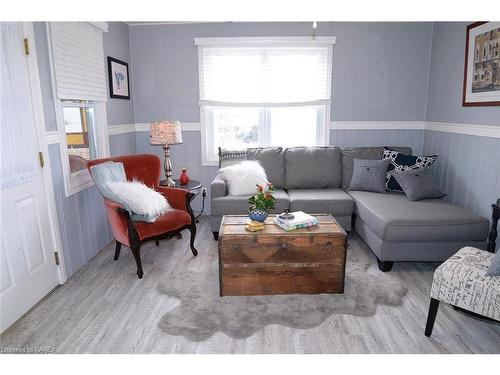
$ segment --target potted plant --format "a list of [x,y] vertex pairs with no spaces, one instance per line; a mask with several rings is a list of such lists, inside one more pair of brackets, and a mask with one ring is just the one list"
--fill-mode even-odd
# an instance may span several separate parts
[[272,194],[275,190],[271,183],[267,183],[267,186],[256,184],[257,193],[248,199],[248,203],[250,204],[249,213],[249,218],[254,221],[264,222],[268,215],[268,211],[275,208],[275,199]]

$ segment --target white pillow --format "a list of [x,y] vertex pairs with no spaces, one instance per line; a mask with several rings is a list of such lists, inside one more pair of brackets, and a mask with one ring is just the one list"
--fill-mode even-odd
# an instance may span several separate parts
[[258,161],[243,161],[237,164],[225,167],[221,169],[224,178],[228,185],[228,191],[230,195],[252,195],[256,193],[256,184],[262,185],[265,187],[268,181],[265,171]]
[[[127,209],[135,214],[143,216],[145,221],[152,222],[172,208],[163,195],[156,191],[148,187],[139,181],[128,181],[126,182],[109,182],[108,187],[121,201],[125,203]],[[138,217],[133,220],[142,221]]]

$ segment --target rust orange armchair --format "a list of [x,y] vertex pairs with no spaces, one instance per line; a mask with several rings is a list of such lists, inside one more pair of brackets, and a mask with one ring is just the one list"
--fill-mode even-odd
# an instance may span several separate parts
[[105,198],[104,199],[106,210],[116,244],[114,260],[118,260],[122,244],[130,247],[137,265],[137,274],[140,280],[143,274],[140,252],[141,244],[148,241],[154,241],[159,246],[159,240],[171,238],[180,234],[183,230],[188,229],[191,235],[190,240],[190,248],[195,257],[198,253],[194,246],[194,242],[196,234],[196,222],[190,204],[194,194],[182,189],[159,186],[161,171],[161,163],[159,157],[149,154],[140,154],[92,160],[87,163],[88,171],[94,165],[109,161],[119,162],[123,163],[127,180],[140,180],[146,185],[162,194],[174,209],[167,212],[152,223],[132,221],[127,210],[123,209],[120,204]]

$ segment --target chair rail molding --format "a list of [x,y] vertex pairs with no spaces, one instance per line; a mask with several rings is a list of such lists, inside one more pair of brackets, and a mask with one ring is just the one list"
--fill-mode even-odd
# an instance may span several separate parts
[[47,144],[55,144],[59,143],[59,132],[56,130],[52,130],[54,131],[46,131],[46,140]]
[[131,123],[129,124],[108,125],[108,136],[118,135],[121,134],[132,133],[136,131],[136,125],[135,123]]
[[355,120],[351,121],[330,121],[330,130],[378,130],[421,130],[425,129],[425,121],[360,121]]
[[[425,130],[476,136],[495,138],[500,138],[500,124],[495,125],[464,124],[427,121],[360,121],[355,120],[351,121],[330,121],[330,130]],[[149,123],[136,123],[134,124],[121,124],[108,126],[108,132],[109,136],[135,132],[149,132],[150,128]],[[182,131],[201,131],[201,126],[199,122],[181,122]],[[57,143],[54,132],[49,130],[46,134],[48,143]]]
[[500,124],[495,126],[491,125],[465,124],[452,123],[436,122],[426,122],[425,126],[425,130],[443,132],[459,134],[466,135],[487,137],[496,138],[500,138]]

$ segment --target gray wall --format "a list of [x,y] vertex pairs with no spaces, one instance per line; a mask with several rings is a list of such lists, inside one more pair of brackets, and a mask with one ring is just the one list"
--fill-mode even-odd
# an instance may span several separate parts
[[43,106],[45,121],[45,126],[47,131],[53,131],[57,130],[56,118],[51,76],[50,65],[46,24],[45,22],[33,22],[37,57],[37,65],[38,65],[43,101]]
[[[500,196],[500,139],[429,131],[425,131],[424,140],[424,153],[440,155],[432,171],[451,201],[487,218],[491,218],[491,206]],[[478,124],[500,126],[500,107],[461,107],[462,93],[466,23],[435,23],[432,43],[431,64],[427,120],[431,121],[467,124]]]
[[[461,108],[465,23],[319,23],[317,35],[336,36],[332,90],[332,120],[433,121],[499,125],[500,107]],[[165,117],[186,122],[199,122],[197,52],[193,39],[199,37],[242,36],[311,36],[311,22],[301,23],[231,23],[137,26],[129,27],[122,23],[110,23],[110,31],[104,37],[105,54],[130,63],[131,100],[109,99],[107,109],[108,125],[147,122]],[[436,153],[440,156],[433,172],[452,201],[484,216],[490,217],[489,204],[499,196],[500,146],[497,139],[418,130],[374,130],[336,130],[331,132],[331,144],[343,147],[373,145],[410,145],[416,153]],[[61,166],[57,145],[51,145],[50,156],[60,225],[65,249],[69,254],[66,260],[68,268],[72,274],[111,239],[100,196],[94,187],[66,199],[62,183]],[[175,178],[182,167],[187,168],[191,178],[201,180],[207,189],[218,168],[201,166],[200,131],[183,132],[184,144],[171,147]],[[56,130],[44,23],[36,23],[35,30],[47,130]],[[150,152],[162,156],[162,148],[149,146],[149,132],[138,132],[110,136],[111,155]],[[196,210],[201,204],[199,196],[194,203]]]
[[[130,69],[130,57],[129,34],[129,28],[127,24],[120,22],[108,22],[108,32],[103,34],[104,50],[106,70],[106,79],[108,79],[108,72],[107,57],[109,56],[123,61],[129,63],[129,74],[131,74]],[[133,89],[131,80],[129,76],[130,90],[130,100],[124,99],[108,98],[106,107],[107,111],[107,117],[108,125],[127,124],[134,123]]]
[[[425,120],[432,27],[431,23],[331,23],[318,23],[317,36],[337,36],[337,42],[334,48],[332,95],[332,120]],[[147,122],[165,117],[187,122],[199,122],[199,94],[197,49],[194,43],[194,37],[263,36],[311,36],[311,22],[296,23],[228,23],[165,25],[143,25],[130,27],[131,67],[135,98],[134,103],[135,121]]]
[[[49,156],[54,188],[59,227],[61,234],[65,265],[70,276],[87,262],[108,243],[113,239],[106,216],[102,198],[96,188],[92,187],[66,198],[58,143],[49,146]],[[50,75],[50,65],[47,47],[48,43],[45,23],[39,22],[34,25],[36,47],[41,84],[46,130],[56,130],[57,126],[55,117],[54,100]],[[105,33],[104,42],[105,55],[110,55],[125,61],[129,61],[128,26],[122,23],[110,23],[109,33]],[[109,99],[106,106],[108,121],[110,125],[134,122],[132,101],[115,99]],[[128,154],[136,152],[134,133],[116,135],[110,137],[110,155]]]
[[[332,90],[332,120],[377,120],[386,121],[409,120],[425,120],[432,28],[432,23],[319,23],[316,35],[337,37],[334,54]],[[194,37],[255,36],[310,36],[312,30],[310,22],[297,23],[230,23],[130,26],[131,68],[134,91],[134,112],[136,122],[148,122],[165,117],[186,122],[200,122],[197,48],[194,44]],[[417,152],[421,152],[423,145],[423,130],[398,131],[390,130],[338,130],[331,133],[331,143],[342,147],[372,145],[409,145]],[[200,180],[208,188],[217,171],[216,167],[201,167],[200,132],[183,132],[184,144],[172,146],[173,173],[176,178],[184,166],[192,178]],[[137,152],[162,154],[161,148],[149,146],[148,132],[137,132],[136,136]],[[199,198],[193,203],[196,207],[200,206]],[[208,201],[206,211],[210,213],[210,205]]]
[[462,107],[462,95],[463,85],[465,40],[467,23],[447,23],[439,22],[434,24],[432,43],[430,80],[428,96],[428,110],[426,119],[430,121],[470,124],[494,125],[500,126],[500,106],[482,107]]

